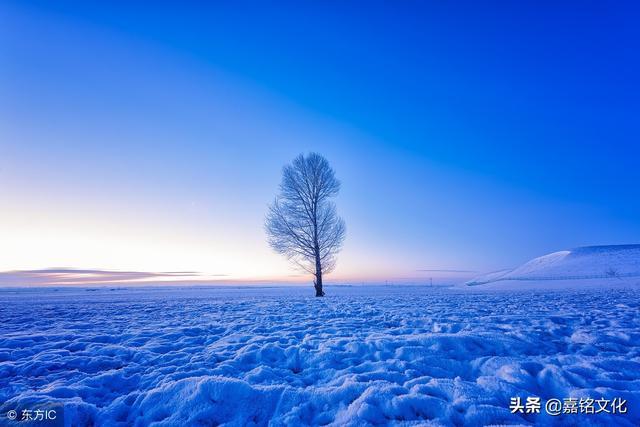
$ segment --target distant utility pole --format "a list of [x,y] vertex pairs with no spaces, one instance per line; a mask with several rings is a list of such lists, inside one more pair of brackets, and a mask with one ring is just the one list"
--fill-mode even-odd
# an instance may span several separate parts
[[433,285],[433,280],[434,279],[430,278],[430,287],[434,286]]

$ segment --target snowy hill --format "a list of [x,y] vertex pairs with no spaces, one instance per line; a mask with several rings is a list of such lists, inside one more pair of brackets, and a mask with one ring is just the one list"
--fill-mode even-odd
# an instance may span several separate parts
[[640,280],[640,245],[612,245],[608,246],[595,246],[581,247],[570,250],[556,252],[536,258],[514,269],[489,273],[475,278],[465,284],[472,286],[497,282],[516,281],[534,281],[538,282],[557,281],[580,281],[591,282],[595,280],[599,282],[608,281],[622,281],[636,278]]

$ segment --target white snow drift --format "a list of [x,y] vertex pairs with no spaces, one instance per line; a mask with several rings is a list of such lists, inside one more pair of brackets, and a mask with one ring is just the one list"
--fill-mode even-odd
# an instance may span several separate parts
[[580,281],[591,284],[601,285],[607,282],[615,283],[620,281],[640,279],[640,245],[611,245],[607,246],[588,246],[565,251],[560,251],[536,258],[512,270],[504,270],[483,275],[466,283],[471,286],[496,282],[517,281],[534,281],[538,282],[551,281],[570,281],[575,284]]

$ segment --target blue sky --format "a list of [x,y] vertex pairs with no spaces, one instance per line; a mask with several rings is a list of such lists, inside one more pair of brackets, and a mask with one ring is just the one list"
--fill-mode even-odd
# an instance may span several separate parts
[[0,271],[59,267],[153,272],[196,271],[236,280],[303,279],[266,246],[262,223],[267,203],[275,196],[282,166],[300,152],[317,151],[329,158],[344,186],[337,205],[348,226],[347,239],[334,280],[418,279],[440,274],[418,270],[490,270],[513,266],[544,253],[589,244],[638,243],[640,234],[640,102],[639,12],[637,4],[590,2],[499,2],[443,4],[439,2],[322,3],[218,4],[123,2],[8,2],[0,6],[0,194],[4,203],[0,212]]

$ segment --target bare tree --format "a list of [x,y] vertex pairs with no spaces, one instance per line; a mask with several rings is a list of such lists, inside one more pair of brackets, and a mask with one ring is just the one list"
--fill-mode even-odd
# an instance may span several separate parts
[[279,194],[270,206],[266,217],[265,226],[270,246],[277,252],[284,255],[301,269],[315,276],[314,285],[317,297],[324,296],[322,278],[335,267],[336,255],[340,250],[345,237],[345,225],[343,220],[337,215],[335,205],[330,199],[339,193],[340,184],[328,162],[324,157],[316,153],[310,153],[306,157],[302,154],[295,158],[291,164],[284,167]]

